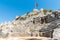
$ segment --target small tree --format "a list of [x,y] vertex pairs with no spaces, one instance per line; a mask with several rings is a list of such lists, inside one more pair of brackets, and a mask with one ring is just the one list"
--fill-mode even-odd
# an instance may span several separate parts
[[49,12],[52,12],[52,10],[49,10]]

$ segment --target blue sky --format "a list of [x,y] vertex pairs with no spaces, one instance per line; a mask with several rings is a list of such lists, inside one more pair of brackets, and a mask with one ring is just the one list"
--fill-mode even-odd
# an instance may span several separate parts
[[42,8],[47,9],[52,9],[53,10],[60,9],[60,0],[0,0],[0,23],[3,22],[7,21],[11,21],[15,19],[16,16],[19,16],[25,14],[27,12],[28,12],[32,11],[35,7],[35,2],[37,2],[39,6],[36,8],[38,9]]

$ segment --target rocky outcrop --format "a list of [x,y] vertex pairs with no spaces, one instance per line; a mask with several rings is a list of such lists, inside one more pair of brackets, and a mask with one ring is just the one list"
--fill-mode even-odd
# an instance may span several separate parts
[[[60,22],[60,19],[56,17],[58,16],[59,18],[59,15],[54,13],[56,12],[55,11],[51,12],[50,12],[46,10],[46,13],[45,10],[43,9],[39,10],[35,9],[31,12],[29,12],[26,14],[21,16],[17,16],[12,22],[9,22],[1,24],[1,33],[0,31],[1,35],[0,33],[1,36],[4,32],[4,35],[3,36],[8,34],[8,37],[11,33],[18,32],[22,35],[20,36],[33,36],[31,35],[36,36],[38,37],[39,36],[47,37],[51,37],[52,39],[53,35],[54,28],[55,30],[58,26]],[[55,17],[52,16],[53,14],[54,16]],[[58,10],[57,12],[59,13]],[[45,12],[45,14],[43,13]],[[44,10],[44,11],[43,12],[43,10]],[[56,20],[56,18],[57,18],[57,19]]]

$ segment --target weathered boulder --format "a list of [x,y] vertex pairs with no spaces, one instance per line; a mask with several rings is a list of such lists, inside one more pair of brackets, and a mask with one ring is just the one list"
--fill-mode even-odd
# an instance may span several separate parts
[[45,37],[49,37],[53,38],[53,33],[55,28],[56,30],[57,26],[58,28],[57,23],[53,22],[55,23],[52,23],[46,27],[43,27],[38,31],[43,34],[41,36]]
[[53,37],[53,38],[60,39],[60,28],[56,28],[55,30],[54,28]]

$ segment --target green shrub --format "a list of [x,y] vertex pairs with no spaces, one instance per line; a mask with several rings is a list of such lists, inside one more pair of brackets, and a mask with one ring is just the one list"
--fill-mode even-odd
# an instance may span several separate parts
[[52,12],[52,10],[49,10],[49,12]]
[[45,9],[43,10],[44,14],[45,14],[49,11]]

